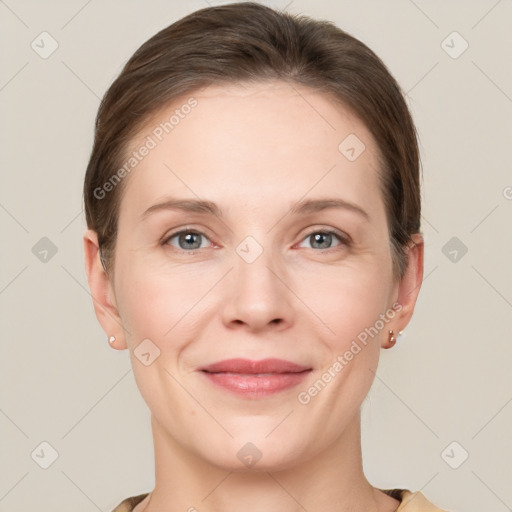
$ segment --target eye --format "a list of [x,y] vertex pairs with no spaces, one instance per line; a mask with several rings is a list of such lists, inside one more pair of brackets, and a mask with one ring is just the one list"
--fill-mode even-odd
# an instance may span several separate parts
[[304,238],[304,242],[309,239],[313,249],[329,249],[333,248],[332,246],[333,238],[337,239],[339,242],[335,247],[343,245],[349,245],[348,237],[344,236],[337,232],[332,230],[318,230],[310,233]]
[[[170,245],[180,250],[187,252],[191,252],[208,247],[211,242],[205,234],[199,231],[189,229],[185,229],[174,233],[164,239],[161,245]],[[350,245],[349,237],[333,230],[326,229],[313,231],[304,237],[303,242],[309,240],[313,249],[321,249],[326,250],[341,246],[346,246]],[[335,239],[339,242],[334,246],[332,245]],[[205,240],[207,245],[202,244]],[[176,239],[175,243],[171,242]]]
[[163,245],[169,244],[176,248],[176,244],[171,243],[171,240],[176,239],[178,244],[177,249],[183,250],[189,252],[203,248],[208,247],[208,243],[206,246],[202,246],[201,239],[209,240],[202,232],[191,230],[182,230],[172,234],[163,241],[162,244]]

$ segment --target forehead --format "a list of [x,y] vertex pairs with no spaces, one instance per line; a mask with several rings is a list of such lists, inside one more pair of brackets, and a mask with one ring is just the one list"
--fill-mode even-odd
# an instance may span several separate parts
[[367,127],[351,110],[326,94],[304,86],[277,81],[254,84],[235,84],[211,86],[180,97],[156,113],[133,140],[127,158],[145,145],[152,148],[136,164],[130,173],[120,210],[140,211],[165,194],[178,194],[182,196],[207,198],[220,203],[226,201],[259,207],[262,202],[271,202],[278,199],[285,202],[299,199],[311,191],[319,194],[337,191],[346,199],[378,208],[375,199],[379,195],[377,147]]

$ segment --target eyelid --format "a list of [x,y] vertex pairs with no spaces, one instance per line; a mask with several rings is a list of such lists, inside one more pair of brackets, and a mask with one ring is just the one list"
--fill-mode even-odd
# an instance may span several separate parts
[[340,239],[346,243],[352,243],[351,237],[346,233],[338,229],[326,226],[315,226],[305,234],[304,238],[311,235],[311,234],[320,232],[321,233],[326,233],[333,234],[337,235]]

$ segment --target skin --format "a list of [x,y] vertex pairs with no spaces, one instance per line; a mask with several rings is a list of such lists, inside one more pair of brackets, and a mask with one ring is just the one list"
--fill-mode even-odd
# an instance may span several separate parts
[[[107,276],[99,260],[96,232],[87,229],[84,235],[86,269],[97,317],[107,335],[117,336],[113,348],[129,350],[136,382],[151,411],[156,470],[156,488],[135,511],[164,512],[196,508],[202,512],[280,510],[286,512],[394,511],[400,503],[371,486],[363,474],[360,437],[360,407],[371,386],[381,349],[389,347],[388,330],[403,330],[411,318],[423,276],[423,239],[416,234],[410,248],[407,272],[401,281],[393,277],[388,228],[379,180],[376,144],[363,122],[323,93],[304,87],[276,81],[259,84],[216,86],[192,94],[199,104],[141,161],[127,179],[121,205],[113,276]],[[241,398],[213,385],[197,368],[232,356],[253,359],[276,357],[312,367],[312,371],[301,385],[261,399]],[[347,350],[359,333],[371,326],[397,301],[402,307],[385,326],[307,405],[298,402],[298,393],[308,389]],[[169,196],[214,201],[222,210],[224,216],[168,210],[155,212],[141,221],[142,213]],[[350,209],[332,208],[303,215],[289,213],[297,201],[329,197],[342,199],[363,208],[369,219]],[[352,133],[365,143],[366,150],[352,163],[337,149],[340,142]],[[137,148],[160,120],[166,120],[190,95],[161,110],[132,142]],[[235,249],[249,235],[264,249],[253,263],[247,263]],[[161,354],[147,367],[133,353],[143,339],[150,339]],[[247,442],[252,442],[263,456],[249,469],[236,455]],[[205,234],[195,239],[200,248],[192,251],[178,235],[162,245],[166,237],[185,228]],[[311,234],[333,229],[351,237],[348,245],[333,236],[322,245]]]

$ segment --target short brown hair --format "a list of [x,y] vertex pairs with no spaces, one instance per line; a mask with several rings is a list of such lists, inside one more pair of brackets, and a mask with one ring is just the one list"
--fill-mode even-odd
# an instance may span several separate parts
[[94,144],[85,176],[84,198],[87,226],[97,232],[102,260],[107,273],[112,270],[119,211],[125,180],[109,192],[109,199],[104,201],[94,193],[116,173],[133,137],[152,115],[175,98],[212,84],[255,82],[277,79],[307,86],[328,93],[353,111],[371,132],[378,146],[381,162],[381,185],[387,216],[395,277],[403,277],[407,263],[405,248],[411,241],[411,235],[420,231],[420,162],[416,131],[400,87],[379,58],[367,46],[332,23],[277,11],[254,2],[242,2],[202,9],[192,13],[160,31],[141,46],[128,61],[103,98],[96,119]]

